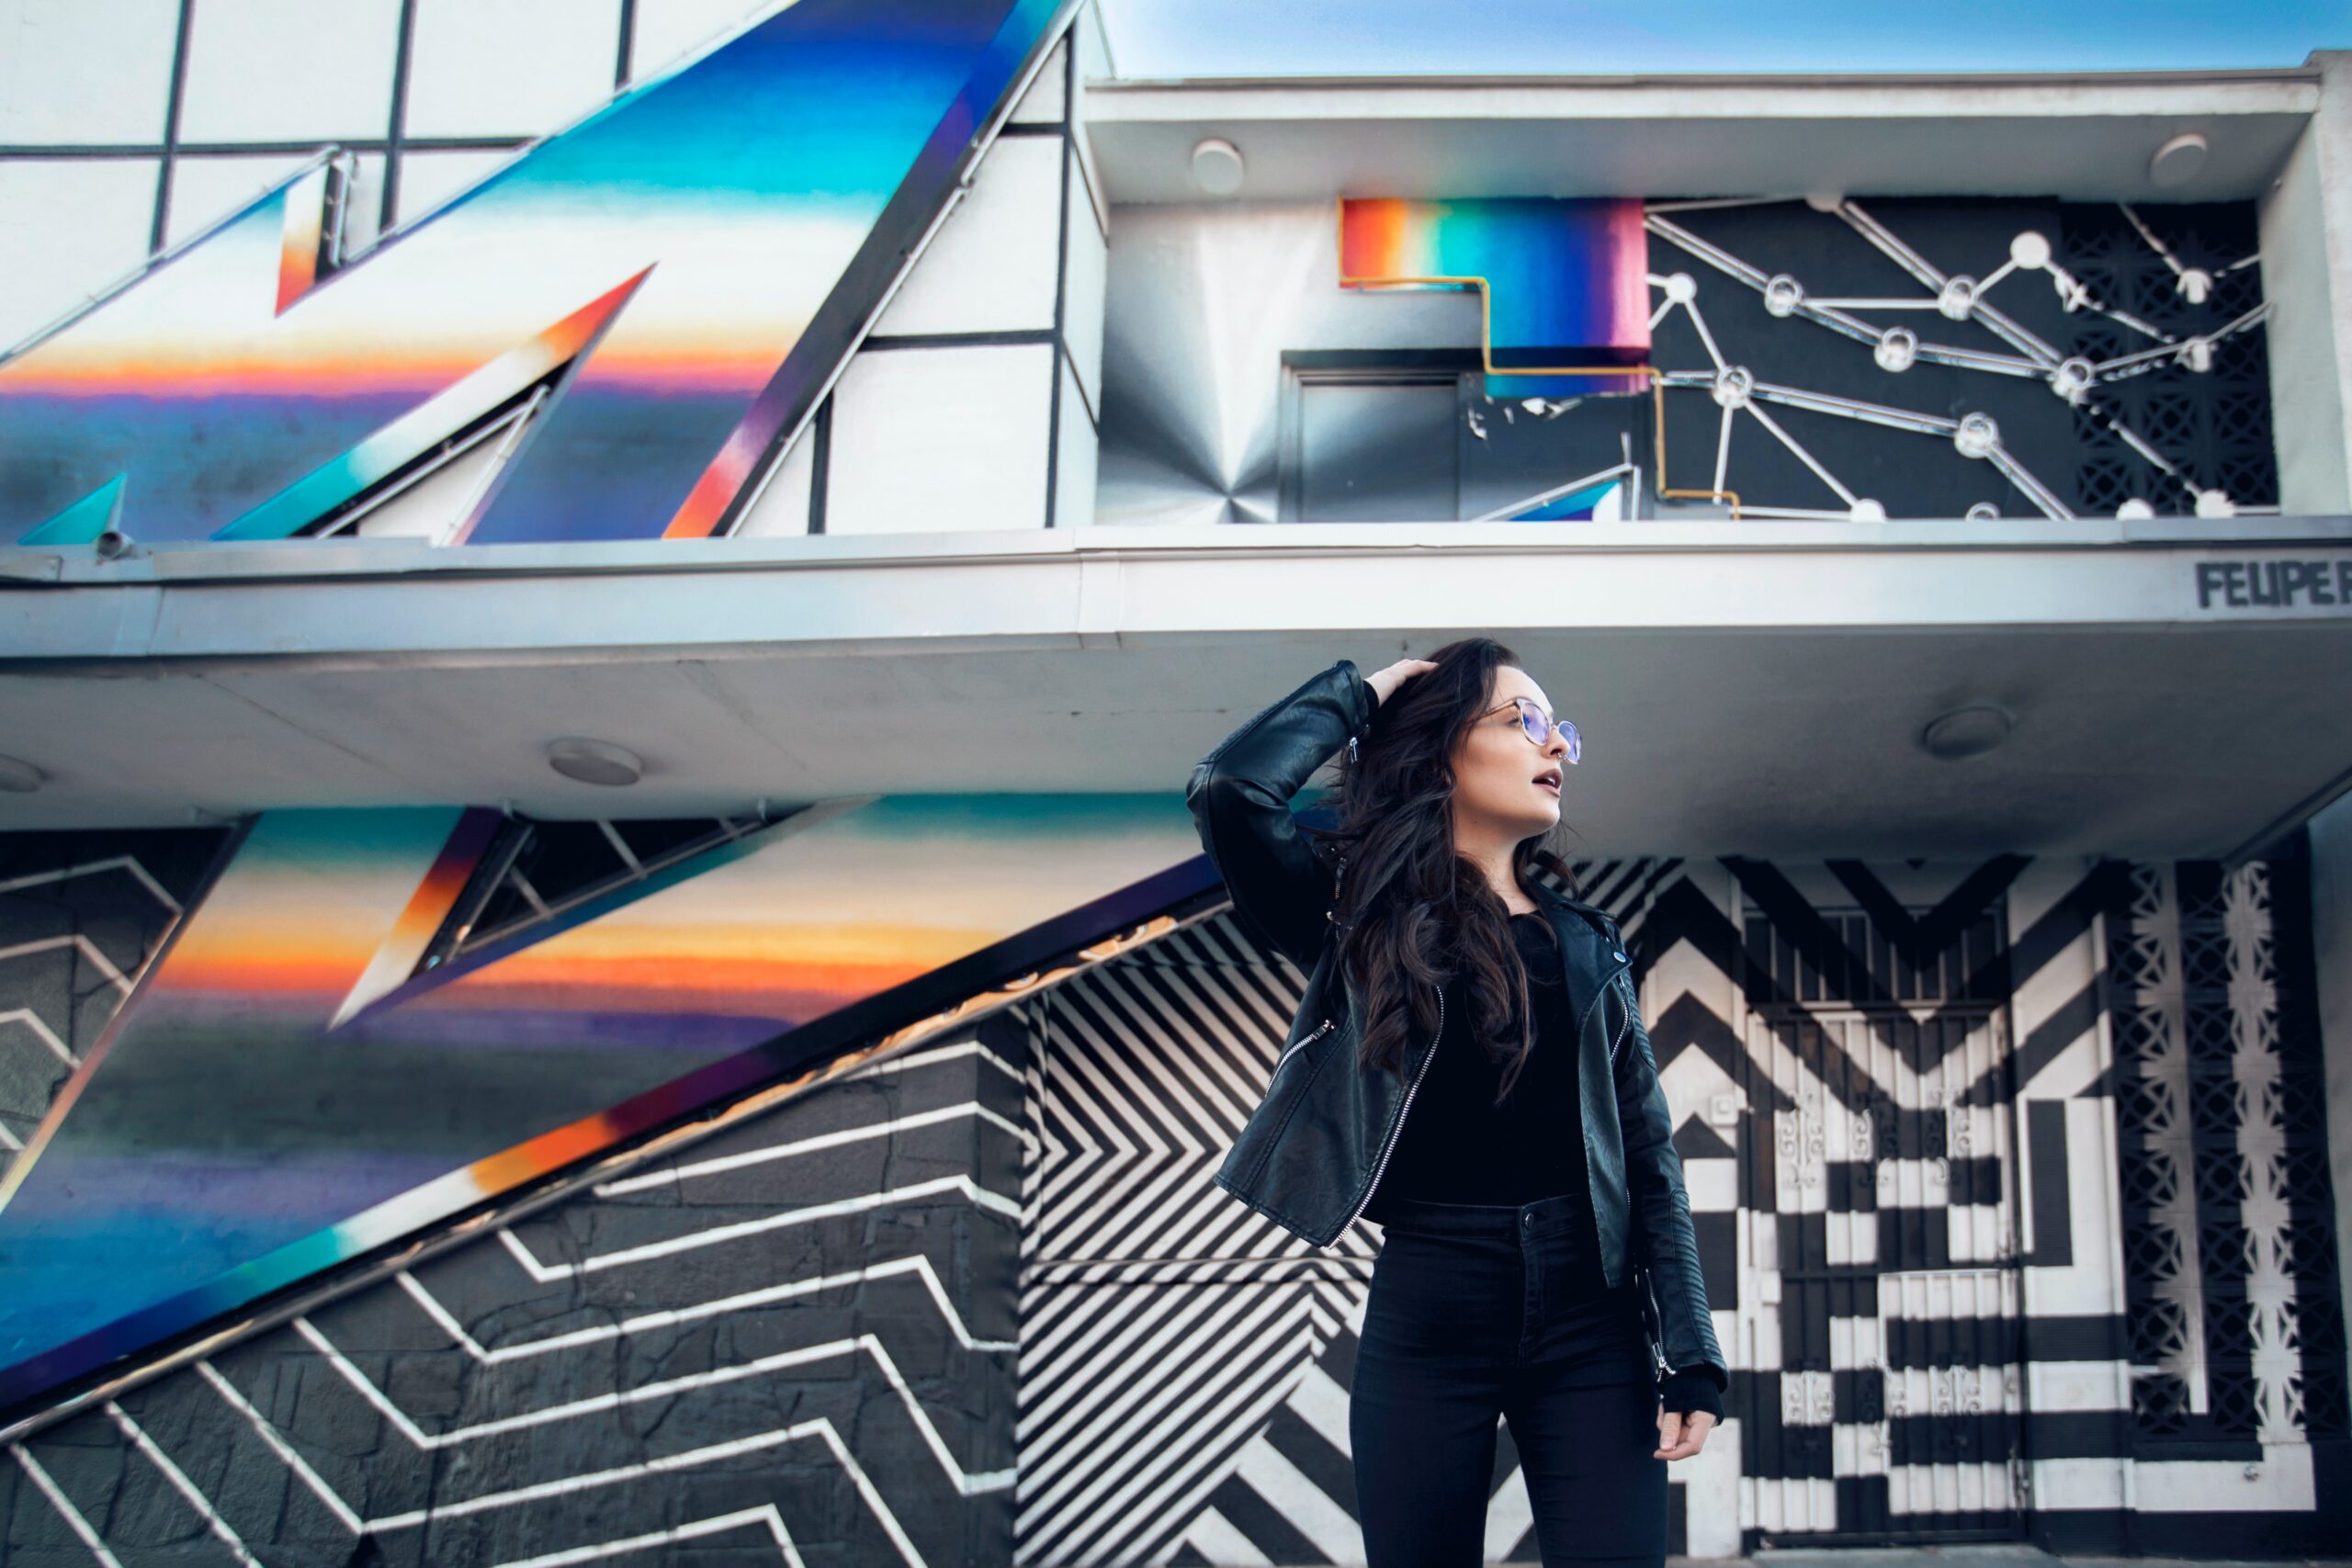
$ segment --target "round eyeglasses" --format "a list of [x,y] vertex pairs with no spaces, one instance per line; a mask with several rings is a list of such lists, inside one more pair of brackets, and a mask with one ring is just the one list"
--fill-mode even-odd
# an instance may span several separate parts
[[1580,735],[1573,722],[1563,719],[1555,721],[1531,699],[1522,696],[1513,698],[1487,711],[1478,716],[1499,712],[1505,707],[1516,705],[1519,710],[1521,728],[1531,742],[1540,749],[1547,746],[1555,728],[1566,742],[1567,761],[1573,765],[1580,760]]

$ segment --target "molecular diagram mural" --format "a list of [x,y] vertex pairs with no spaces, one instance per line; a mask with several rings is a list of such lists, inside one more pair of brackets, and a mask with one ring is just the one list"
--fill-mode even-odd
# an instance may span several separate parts
[[[1671,483],[1736,500],[1740,515],[1870,520],[1899,515],[2005,515],[2221,516],[2277,511],[2261,301],[2250,214],[2232,209],[2042,203],[1963,203],[1819,197],[1653,202],[1644,208],[1653,266],[1679,253],[1695,270],[1652,270],[1654,352],[1673,426]],[[1947,268],[1930,254],[2000,257],[1979,276]],[[1904,433],[1939,444],[1888,443],[1859,427]],[[2211,254],[2235,240],[2243,254]]]

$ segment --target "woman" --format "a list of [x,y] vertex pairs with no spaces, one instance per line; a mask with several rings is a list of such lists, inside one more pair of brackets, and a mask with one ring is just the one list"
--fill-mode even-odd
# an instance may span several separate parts
[[[1581,744],[1507,647],[1475,637],[1364,675],[1343,659],[1240,727],[1195,767],[1186,798],[1240,917],[1308,973],[1308,986],[1263,1098],[1216,1176],[1218,1185],[1299,1235],[1327,1247],[1359,1216],[1382,1227],[1350,1395],[1354,1477],[1369,1568],[1465,1568],[1481,1561],[1498,1419],[1510,1423],[1545,1562],[1662,1563],[1667,1463],[1701,1451],[1729,1380],[1710,1321],[1671,1125],[1615,920],[1534,875],[1539,865],[1575,886],[1568,866],[1538,843],[1559,822],[1561,788]],[[1337,828],[1305,840],[1287,802],[1334,754],[1340,754]]]

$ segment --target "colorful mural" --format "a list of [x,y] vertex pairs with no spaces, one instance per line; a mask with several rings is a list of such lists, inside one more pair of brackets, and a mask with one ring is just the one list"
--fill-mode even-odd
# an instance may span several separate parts
[[[160,1541],[278,1562],[702,1562],[734,1543],[857,1562],[1228,1562],[1362,1559],[1347,1450],[1332,1437],[1351,1381],[1378,1228],[1351,1232],[1326,1258],[1218,1192],[1207,1179],[1277,1056],[1305,978],[1209,892],[1193,917],[928,1043],[785,1097],[739,1099],[697,1142],[652,1147],[545,1208],[501,1213],[451,1246],[0,1447],[0,1536],[24,1562],[153,1554]],[[1719,1336],[1734,1352],[1727,1426],[1668,1477],[1668,1551],[1712,1558],[1797,1540],[1848,1546],[1997,1533],[2059,1551],[2325,1554],[2345,1537],[2345,1380],[2304,851],[2242,866],[2070,857],[1886,860],[1578,859],[1577,886],[1624,923],[1669,1100]],[[84,923],[187,897],[211,832],[0,836],[0,918],[51,919],[66,888]],[[1534,1560],[1521,1456],[1505,1422],[1486,1490],[1490,1559]],[[0,1009],[25,1003],[86,1054],[57,972],[70,953],[22,945],[0,965]]]
[[304,531],[543,382],[554,396],[453,538],[494,541],[703,536],[726,532],[765,458],[794,434],[1055,30],[1067,0],[797,0],[699,58],[629,90],[340,272],[330,267],[337,190],[329,154],[87,310],[0,362],[0,538],[49,545],[90,540],[110,525],[141,540],[273,539]]
[[1482,297],[1485,323],[1483,349],[1489,392],[1497,397],[1562,397],[1648,390],[1649,377],[1600,373],[1605,367],[1643,365],[1651,347],[1643,203],[1632,198],[1570,199],[1514,197],[1432,200],[1342,198],[1340,204],[1340,282],[1354,288],[1476,288]]
[[1180,802],[1159,795],[889,797],[811,809],[605,893],[447,963],[416,968],[493,838],[497,812],[447,808],[273,811],[253,819],[211,886],[73,1076],[0,1188],[0,1405],[11,1404],[662,1124],[798,1068],[866,1035],[918,1019],[1198,892],[1214,882]]

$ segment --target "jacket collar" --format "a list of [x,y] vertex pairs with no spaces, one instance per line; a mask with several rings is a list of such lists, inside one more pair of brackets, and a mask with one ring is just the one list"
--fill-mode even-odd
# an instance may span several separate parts
[[1555,908],[1573,910],[1584,915],[1605,932],[1614,924],[1614,917],[1601,908],[1562,893],[1544,882],[1539,881],[1535,884],[1538,897]]

